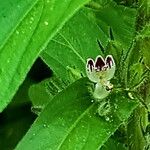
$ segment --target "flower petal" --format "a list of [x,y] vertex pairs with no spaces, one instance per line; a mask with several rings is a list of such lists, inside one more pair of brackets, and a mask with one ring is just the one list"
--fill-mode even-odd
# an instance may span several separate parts
[[95,86],[95,88],[93,96],[97,99],[103,99],[108,96],[108,95],[110,92],[111,91],[107,91],[105,87],[106,86],[101,85],[103,84],[97,83]]
[[90,58],[87,59],[87,65],[86,63],[87,68],[89,71],[93,71],[94,67],[94,60]]
[[102,56],[100,55],[99,54],[96,58],[95,63],[95,70],[97,71],[101,71],[104,66],[106,65],[104,60]]
[[86,70],[87,76],[91,81],[96,83],[97,82],[99,81],[99,77],[98,77],[94,68],[95,64],[93,60],[94,59],[89,58],[88,60],[87,58]]
[[107,55],[107,57],[105,59],[106,66],[107,64],[109,68],[110,68],[115,65],[114,60],[112,56],[113,55]]
[[106,71],[105,79],[107,80],[111,80],[109,79],[113,78],[113,75],[114,77],[116,67],[115,64],[113,57],[111,55],[107,55],[106,60],[105,58],[105,62],[108,67],[108,69]]

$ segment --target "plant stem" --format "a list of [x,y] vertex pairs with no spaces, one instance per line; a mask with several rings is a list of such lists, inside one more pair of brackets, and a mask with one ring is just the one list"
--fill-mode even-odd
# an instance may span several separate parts
[[[144,136],[146,127],[148,124],[148,112],[144,107],[140,106],[133,112],[133,113],[131,117],[127,126],[128,144],[128,146],[129,150],[144,150],[146,147],[147,141],[146,141]],[[138,14],[136,26],[136,29],[139,34],[141,30],[142,30],[147,23],[149,23],[150,17],[150,4],[149,0],[140,0],[138,1],[139,5]],[[138,96],[141,96],[144,101],[145,104],[148,104],[149,87],[149,83],[147,82],[143,84],[145,85],[141,87],[140,86]],[[140,40],[139,39],[135,45],[135,48],[133,48],[133,51],[137,51],[138,50],[142,51],[141,47],[139,43],[142,38]],[[140,52],[139,53],[140,55]],[[148,80],[149,82],[149,79]]]

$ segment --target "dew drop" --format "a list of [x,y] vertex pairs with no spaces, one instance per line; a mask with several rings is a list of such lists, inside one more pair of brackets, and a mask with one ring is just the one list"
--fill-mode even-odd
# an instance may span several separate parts
[[17,36],[19,33],[19,31],[17,29],[16,32]]
[[31,20],[29,22],[31,25],[33,21]]
[[34,21],[34,18],[33,17],[29,18],[33,21]]
[[20,5],[17,5],[18,8],[20,8]]
[[47,26],[48,26],[48,22],[46,21],[43,23]]
[[35,136],[35,133],[33,133],[33,136]]
[[93,103],[94,101],[92,98],[91,102]]
[[105,118],[107,122],[108,121],[111,119],[108,117]]
[[50,7],[51,12],[53,9],[53,7]]
[[65,127],[65,125],[66,124],[62,123],[62,127]]
[[87,139],[83,138],[83,142],[87,141],[85,140]]
[[46,127],[48,126],[45,124],[43,124],[44,129]]
[[7,63],[11,62],[10,61],[10,59],[7,59]]

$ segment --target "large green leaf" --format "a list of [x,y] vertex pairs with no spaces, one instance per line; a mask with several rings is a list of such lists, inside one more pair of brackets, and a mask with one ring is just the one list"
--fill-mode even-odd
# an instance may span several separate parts
[[[88,10],[80,10],[75,16],[71,18],[61,30],[50,42],[47,47],[43,52],[41,55],[42,58],[50,67],[59,77],[65,80],[68,79],[68,74],[72,74],[77,75],[81,73],[85,76],[85,67],[86,59],[89,57],[95,58],[99,53],[100,55],[100,50],[97,43],[97,39],[101,39],[103,45],[107,46],[106,45],[108,39],[98,26],[91,20],[87,17]],[[86,26],[82,25],[85,24]]]
[[[24,79],[26,74],[37,57],[40,52],[44,49],[46,45],[52,37],[73,14],[86,2],[89,0],[67,0],[63,1],[55,0],[39,0],[26,15],[22,15],[21,21],[17,27],[11,35],[0,39],[7,40],[0,48],[0,61],[1,59],[0,68],[0,91],[1,89],[0,98],[0,111],[2,111],[7,105]],[[25,12],[33,5],[33,1],[27,8]],[[9,8],[8,3],[4,3],[5,8]],[[13,10],[8,12],[9,14],[13,13]],[[8,18],[8,23],[12,20]],[[24,5],[26,4],[25,0]],[[3,35],[5,35],[7,31]],[[3,41],[0,43],[4,43]],[[5,16],[5,11],[4,14]],[[5,24],[8,25],[10,24]]]
[[[68,79],[68,72],[74,73],[74,75],[76,71],[77,74],[81,73],[85,76],[85,62],[88,57],[95,58],[98,54],[102,54],[98,46],[97,39],[99,39],[104,47],[107,45],[108,40],[108,34],[111,26],[113,33],[115,37],[115,42],[119,44],[114,44],[115,50],[110,50],[110,48],[106,49],[106,54],[112,54],[115,58],[115,60],[120,59],[123,49],[126,55],[129,47],[132,42],[134,36],[135,30],[134,25],[135,27],[135,17],[136,13],[135,9],[132,9],[121,6],[118,6],[114,3],[109,3],[104,7],[100,7],[96,11],[92,9],[83,9],[79,12],[72,18],[67,23],[51,41],[41,55],[42,58],[50,67],[57,75],[63,79]],[[116,55],[116,46],[118,52]],[[75,69],[72,71],[70,67]],[[97,19],[94,19],[96,15]],[[84,23],[87,26],[83,26]],[[120,54],[118,57],[118,53]],[[68,68],[69,65],[69,69]]]
[[94,150],[100,148],[123,122],[129,117],[133,110],[137,106],[136,102],[124,96],[124,94],[111,94],[111,101],[112,105],[111,112],[107,119],[101,117],[96,113],[97,109],[97,103],[92,103],[91,100],[93,99],[89,90],[92,85],[88,82],[87,78],[83,78],[78,80],[74,83],[69,86],[64,90],[55,96],[45,108],[23,139],[17,146],[16,150],[32,149],[34,146],[34,150],[50,149],[53,150],[62,150],[70,149],[68,150],[79,149],[77,150],[83,149],[88,150],[86,149]]

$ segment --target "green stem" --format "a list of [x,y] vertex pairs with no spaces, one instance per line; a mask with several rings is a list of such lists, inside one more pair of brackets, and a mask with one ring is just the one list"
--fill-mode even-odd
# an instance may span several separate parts
[[[128,144],[128,146],[129,150],[144,150],[146,146],[147,142],[144,136],[146,127],[148,124],[148,111],[144,108],[145,107],[140,105],[133,113],[131,117],[127,126]],[[140,32],[144,27],[148,22],[149,24],[150,16],[150,1],[148,0],[139,0],[139,5],[136,30],[140,33]],[[145,104],[148,104],[148,94],[149,96],[148,85],[149,83],[145,82],[143,87],[140,86],[140,89],[138,86],[139,91],[137,96],[142,98],[143,99]],[[141,41],[137,40],[135,46],[135,48],[133,48],[133,51],[141,50],[141,48],[139,42]],[[142,40],[144,39],[139,39]]]

